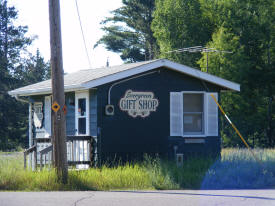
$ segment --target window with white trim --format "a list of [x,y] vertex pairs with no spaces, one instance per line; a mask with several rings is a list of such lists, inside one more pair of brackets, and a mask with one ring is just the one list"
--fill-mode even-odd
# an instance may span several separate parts
[[[188,137],[205,136],[218,136],[218,108],[210,94],[205,92],[170,92],[170,136],[184,136]],[[217,98],[218,94],[216,93],[211,93]]]
[[204,94],[202,93],[183,93],[183,134],[204,134],[204,108],[203,110],[204,102]]
[[83,91],[79,92],[76,92],[75,95],[75,123],[76,135],[89,135],[90,131],[89,126],[89,92],[87,91]]

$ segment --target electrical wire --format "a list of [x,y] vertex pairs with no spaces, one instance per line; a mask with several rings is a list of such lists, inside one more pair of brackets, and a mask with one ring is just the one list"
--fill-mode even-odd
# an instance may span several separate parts
[[92,68],[91,65],[91,64],[87,48],[84,34],[81,20],[80,15],[79,9],[78,5],[77,0],[75,0],[76,8],[78,16],[80,26],[82,35],[82,38],[83,40],[86,53],[88,62],[89,63],[89,67]]

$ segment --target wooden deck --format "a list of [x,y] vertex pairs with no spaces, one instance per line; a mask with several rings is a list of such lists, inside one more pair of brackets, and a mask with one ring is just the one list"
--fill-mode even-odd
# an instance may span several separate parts
[[[94,146],[93,148],[94,137],[90,136],[67,136],[67,158],[69,166],[74,166],[85,165],[87,168],[92,165],[94,157]],[[43,166],[48,165],[48,167],[51,167],[52,163],[53,148],[51,142],[51,138],[38,138],[34,140],[34,145],[28,149],[24,151],[24,168],[30,167],[34,170],[36,170],[38,165],[40,166],[40,170],[42,170]],[[27,157],[29,157],[28,166],[27,163]]]

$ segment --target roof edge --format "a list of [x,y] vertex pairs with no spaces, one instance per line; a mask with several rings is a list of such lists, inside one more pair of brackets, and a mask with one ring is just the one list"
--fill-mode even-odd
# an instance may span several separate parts
[[155,69],[161,67],[166,67],[175,71],[180,72],[193,77],[198,78],[227,89],[235,91],[240,91],[240,85],[234,82],[212,75],[184,65],[177,63],[171,61],[166,59],[160,59],[153,62],[149,62],[148,64],[144,64],[124,71],[106,76],[84,83],[81,85],[87,89],[98,86],[114,81],[125,78]]
[[[51,94],[52,92],[51,86],[46,88],[40,89],[34,89],[22,91],[16,92],[16,90],[9,91],[8,94],[13,97],[18,96],[29,96],[40,95]],[[64,86],[64,92],[69,92],[73,91],[87,89],[79,85],[72,85],[70,86]]]

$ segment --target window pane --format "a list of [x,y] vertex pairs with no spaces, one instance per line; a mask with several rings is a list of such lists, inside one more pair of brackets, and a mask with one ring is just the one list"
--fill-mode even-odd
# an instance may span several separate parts
[[79,116],[86,116],[86,99],[84,98],[80,98],[82,99],[78,99],[78,112]]
[[78,121],[78,134],[86,134],[86,118],[79,118]]
[[202,121],[202,114],[184,114],[184,133],[201,133],[203,132]]
[[184,94],[183,97],[183,111],[186,112],[203,112],[203,94]]

